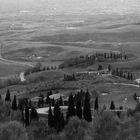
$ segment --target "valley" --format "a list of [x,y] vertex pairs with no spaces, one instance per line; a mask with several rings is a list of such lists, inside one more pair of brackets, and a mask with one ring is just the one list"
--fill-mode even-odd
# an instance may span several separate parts
[[[47,90],[51,89],[55,91],[59,91],[68,94],[72,92],[74,93],[81,89],[89,89],[93,97],[92,100],[94,100],[95,96],[98,96],[102,107],[105,103],[108,107],[112,99],[117,106],[126,106],[123,101],[126,97],[128,100],[127,107],[134,108],[136,103],[133,99],[133,94],[136,93],[140,96],[139,84],[135,80],[140,77],[140,36],[139,15],[132,15],[128,16],[118,15],[114,16],[106,15],[107,16],[101,15],[100,16],[94,15],[71,15],[67,16],[55,15],[49,16],[42,13],[34,14],[36,13],[20,13],[12,14],[7,17],[1,18],[0,31],[0,37],[2,45],[2,57],[0,60],[0,80],[1,86],[0,93],[4,96],[8,87],[14,97],[15,93],[18,97],[18,98],[25,97],[31,98],[40,94],[46,95]],[[82,56],[89,56],[98,53],[111,53],[109,52],[126,54],[129,59],[127,60],[118,60],[98,62],[89,65],[88,62],[61,69],[59,69],[59,66],[66,61]],[[133,80],[129,80],[114,76],[104,76],[92,74],[87,74],[87,77],[80,78],[79,80],[67,82],[62,80],[65,74],[75,74],[78,72],[88,71],[95,72],[98,70],[98,66],[102,64],[103,70],[107,68],[109,64],[114,68],[118,68],[126,73],[128,72],[133,74]],[[30,70],[34,66],[39,63],[41,64],[40,70],[26,75],[26,71]],[[103,93],[109,93],[103,97]]]

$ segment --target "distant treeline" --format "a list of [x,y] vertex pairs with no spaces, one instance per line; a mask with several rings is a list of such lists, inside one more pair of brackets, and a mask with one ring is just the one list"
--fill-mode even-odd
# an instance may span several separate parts
[[112,75],[121,77],[129,80],[133,80],[134,78],[133,74],[131,72],[120,70],[122,69],[116,68],[112,70]]
[[71,59],[66,60],[61,64],[59,66],[60,69],[67,67],[70,67],[78,65],[84,63],[88,63],[86,64],[91,65],[95,63],[96,62],[112,61],[123,60],[127,60],[128,58],[129,57],[125,54],[113,52],[108,52],[110,53],[98,53],[88,56],[90,55],[84,55],[86,56],[82,55],[78,56],[74,58],[69,58]]
[[69,75],[64,74],[64,81],[75,81],[76,79],[76,78],[75,74]]
[[28,74],[39,72],[49,70],[47,71],[52,70],[56,70],[58,68],[56,66],[52,66],[48,67],[50,66],[45,67],[45,66],[42,67],[41,63],[38,63],[35,65],[36,66],[25,71],[25,75],[30,75]]

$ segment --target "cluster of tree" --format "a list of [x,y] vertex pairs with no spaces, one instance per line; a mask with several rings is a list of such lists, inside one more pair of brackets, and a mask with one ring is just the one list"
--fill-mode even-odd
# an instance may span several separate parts
[[60,69],[67,67],[71,67],[77,65],[87,63],[85,64],[91,65],[95,63],[96,62],[112,61],[123,60],[121,59],[127,60],[128,58],[126,54],[123,55],[122,53],[111,52],[109,53],[97,53],[93,55],[85,55],[87,56],[82,55],[78,57],[73,58],[66,60],[61,64],[59,66]]
[[[43,122],[38,123],[35,130],[37,131],[34,131],[39,133],[35,134],[37,133],[34,133],[34,139],[32,140],[41,140],[39,139],[46,140],[44,139],[51,140],[93,140],[91,139],[98,140],[126,140],[130,139],[132,140],[136,140],[140,138],[139,133],[140,135],[140,113],[139,115],[140,109],[140,105],[139,107],[139,111],[135,112],[135,114],[133,114],[133,116],[126,118],[125,116],[124,119],[118,119],[117,115],[113,112],[107,112],[102,110],[98,112],[98,116],[97,114],[93,119],[93,122],[91,123],[88,122],[83,119],[79,119],[77,116],[71,117],[65,127],[62,132],[56,133],[57,132],[53,129],[49,127],[49,129],[46,125],[45,126],[46,122],[43,123]],[[31,125],[30,128],[32,131],[33,134],[34,129]]]
[[65,75],[64,73],[64,81],[75,81],[76,79],[76,78],[75,74],[69,75]]
[[[135,108],[136,109],[128,109],[126,116],[126,117],[118,119],[118,116],[113,112],[109,112],[102,110],[102,109],[98,111],[98,113],[93,119],[92,123],[89,122],[91,121],[86,121],[87,115],[86,117],[83,115],[88,113],[86,111],[84,114],[84,107],[80,107],[80,102],[75,105],[74,96],[70,95],[69,98],[69,103],[72,103],[72,105],[69,104],[67,113],[68,121],[63,118],[65,118],[58,103],[56,103],[53,112],[50,106],[48,117],[49,122],[43,121],[34,121],[36,122],[31,124],[33,125],[29,125],[32,121],[30,122],[31,113],[31,109],[29,109],[25,108],[22,117],[26,117],[26,121],[25,127],[18,121],[9,121],[10,119],[6,120],[5,118],[4,122],[2,118],[3,115],[6,119],[6,113],[5,116],[4,116],[4,112],[7,112],[7,109],[1,103],[0,108],[0,123],[1,121],[0,130],[0,139],[3,140],[14,140],[12,139],[20,140],[24,139],[25,140],[47,140],[92,140],[90,139],[99,140],[136,140],[140,139],[140,104],[139,102]],[[98,101],[98,97],[96,97],[95,102],[95,108],[97,109],[99,108]],[[5,99],[6,99],[6,102],[10,102],[12,98],[8,95]],[[84,98],[85,99],[84,101],[88,99],[88,102],[89,102],[90,97],[88,93]],[[112,109],[115,108],[112,101],[111,103]],[[88,108],[89,104],[89,103],[84,103]],[[36,114],[33,110],[31,114]],[[82,97],[79,96],[75,97],[77,98],[77,99]],[[54,129],[50,128],[49,126],[51,126],[56,129]],[[27,102],[26,100],[22,103]],[[31,115],[34,116],[36,115]],[[36,120],[36,116],[35,119]]]
[[48,124],[50,127],[54,127],[57,131],[61,131],[64,127],[67,122],[68,122],[71,117],[76,116],[80,118],[80,119],[84,119],[89,122],[93,121],[92,120],[92,115],[90,103],[90,95],[88,91],[87,89],[87,93],[86,91],[84,99],[84,104],[82,107],[82,102],[80,97],[77,98],[79,98],[76,102],[76,106],[75,103],[74,96],[71,94],[70,94],[68,103],[68,107],[65,119],[63,113],[61,111],[60,107],[60,103],[58,102],[55,103],[54,109],[52,112],[51,105],[49,109],[48,120]]
[[[39,119],[38,116],[36,109],[32,106],[30,100],[29,102],[27,98],[20,99],[18,103],[17,104],[17,99],[15,94],[13,100],[11,100],[11,96],[9,88],[6,93],[5,102],[9,102],[11,104],[11,108],[13,112],[14,111],[20,110],[22,115],[21,114],[21,119],[24,125],[25,124],[27,126],[29,125],[32,120],[37,120]],[[12,112],[9,112],[9,116],[10,114]]]
[[128,72],[125,71],[125,72],[121,70],[120,70],[117,68],[112,70],[112,75],[118,76],[129,80],[133,80],[133,76],[134,77],[132,73]]
[[[49,90],[47,93],[46,97],[43,96],[45,95],[40,94],[39,97],[40,97],[38,103],[38,108],[39,108],[46,106],[55,106],[55,102],[56,102],[53,97],[53,99],[50,98],[50,97],[52,94],[52,90]],[[57,101],[61,107],[62,106],[64,105],[64,102],[61,95],[60,97],[61,98]]]
[[97,58],[100,62],[101,59],[101,61],[108,60],[115,60],[122,59],[120,60],[124,59],[127,60],[128,58],[126,54],[125,54],[114,52],[110,51],[112,52],[105,53],[99,52],[95,54],[96,60]]
[[52,66],[48,67],[50,66],[46,67],[44,66],[43,68],[42,65],[39,61],[39,63],[37,63],[34,67],[29,69],[25,71],[25,75],[29,75],[29,74],[43,71],[50,70],[56,70],[58,68],[56,66]]
[[133,97],[136,102],[139,102],[139,98],[138,100],[139,96],[135,93],[134,93]]
[[44,72],[46,70],[56,70],[58,68],[55,66],[48,67],[50,66],[46,67],[43,67]]
[[30,75],[28,74],[39,72],[42,70],[42,66],[40,62],[38,63],[32,68],[28,69],[25,71],[25,75]]

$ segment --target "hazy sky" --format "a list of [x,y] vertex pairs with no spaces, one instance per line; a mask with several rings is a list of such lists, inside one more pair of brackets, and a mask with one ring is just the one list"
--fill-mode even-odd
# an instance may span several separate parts
[[21,10],[25,9],[26,10],[39,9],[43,9],[48,11],[55,12],[66,13],[71,11],[75,13],[78,12],[83,12],[81,13],[87,12],[91,13],[89,12],[99,11],[101,12],[105,10],[106,11],[123,13],[124,12],[135,12],[139,11],[140,7],[140,0],[0,0],[0,10],[16,10],[16,9]]

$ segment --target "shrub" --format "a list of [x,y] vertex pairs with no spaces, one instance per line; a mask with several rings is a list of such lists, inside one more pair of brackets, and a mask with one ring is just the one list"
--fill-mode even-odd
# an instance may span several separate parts
[[19,123],[15,121],[11,121],[13,122],[9,122],[1,125],[0,130],[0,140],[28,140],[27,133],[26,134],[26,129]]

